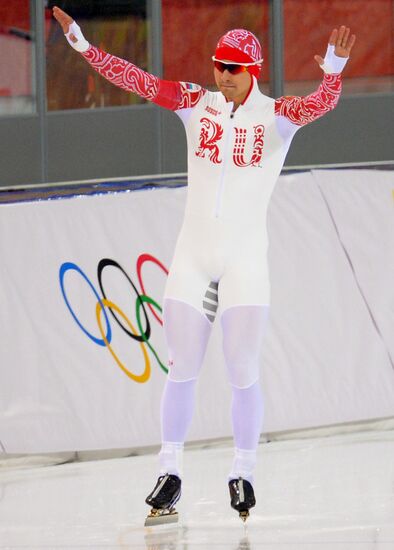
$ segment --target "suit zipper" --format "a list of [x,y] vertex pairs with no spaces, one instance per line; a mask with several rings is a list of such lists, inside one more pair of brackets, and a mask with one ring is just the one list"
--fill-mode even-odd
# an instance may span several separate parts
[[[224,193],[224,181],[225,169],[227,165],[227,152],[230,139],[234,125],[232,121],[229,129],[226,136],[225,143],[223,158],[223,162],[220,180],[216,197],[215,211],[214,214],[215,218],[218,218],[220,213],[223,191]],[[234,117],[233,111],[230,115],[231,122]]]

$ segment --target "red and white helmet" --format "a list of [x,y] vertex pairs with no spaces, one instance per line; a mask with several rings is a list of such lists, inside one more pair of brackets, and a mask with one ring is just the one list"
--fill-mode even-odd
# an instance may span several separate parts
[[229,31],[219,39],[215,52],[214,59],[220,61],[230,61],[237,64],[253,64],[248,67],[249,72],[258,78],[261,71],[261,65],[263,61],[261,44],[255,35],[249,31],[244,29],[234,29]]

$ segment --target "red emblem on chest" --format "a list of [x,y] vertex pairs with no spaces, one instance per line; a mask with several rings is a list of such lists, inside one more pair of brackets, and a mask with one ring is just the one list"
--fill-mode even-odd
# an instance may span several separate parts
[[217,142],[223,137],[223,129],[221,125],[205,117],[200,120],[202,125],[199,138],[199,147],[195,154],[199,157],[204,158],[207,151],[209,152],[209,159],[212,163],[217,164],[221,163],[222,161],[219,157],[219,149]]

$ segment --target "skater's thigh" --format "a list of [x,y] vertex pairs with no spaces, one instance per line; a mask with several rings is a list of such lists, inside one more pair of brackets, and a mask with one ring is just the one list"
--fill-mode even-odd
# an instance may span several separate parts
[[199,312],[211,323],[214,321],[218,305],[218,284],[212,279],[191,254],[187,256],[184,254],[178,254],[174,259],[168,277],[163,298],[166,300],[170,299],[185,303]]
[[202,236],[196,228],[196,224],[189,222],[182,230],[178,239],[164,294],[165,299],[173,299],[188,304],[203,315],[209,322],[213,323],[218,305],[218,300],[217,296],[218,288],[217,282],[221,273],[214,253],[208,242],[202,240]]
[[269,307],[260,305],[238,305],[226,309],[221,316],[221,320],[223,335],[223,350],[230,383],[234,386],[240,388],[247,388],[254,384],[259,378],[260,358],[260,353],[265,332],[267,327],[269,314]]
[[203,313],[190,304],[173,298],[164,298],[163,321],[164,330],[167,343],[169,359],[169,379],[174,381],[181,382],[197,378],[201,368],[204,356],[211,331],[211,324]]
[[257,257],[255,262],[251,260],[248,264],[245,259],[233,257],[219,283],[219,302],[222,311],[235,306],[251,305],[268,306],[270,299],[270,288],[268,268],[264,259]]

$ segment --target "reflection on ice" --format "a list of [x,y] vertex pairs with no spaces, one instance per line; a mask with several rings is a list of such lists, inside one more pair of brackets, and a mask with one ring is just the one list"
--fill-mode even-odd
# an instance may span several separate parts
[[168,527],[148,528],[147,527],[144,539],[145,539],[146,550],[174,550],[180,548],[187,548],[187,528],[184,526]]
[[246,536],[241,539],[237,548],[237,550],[251,550],[251,546],[249,540],[247,536]]

